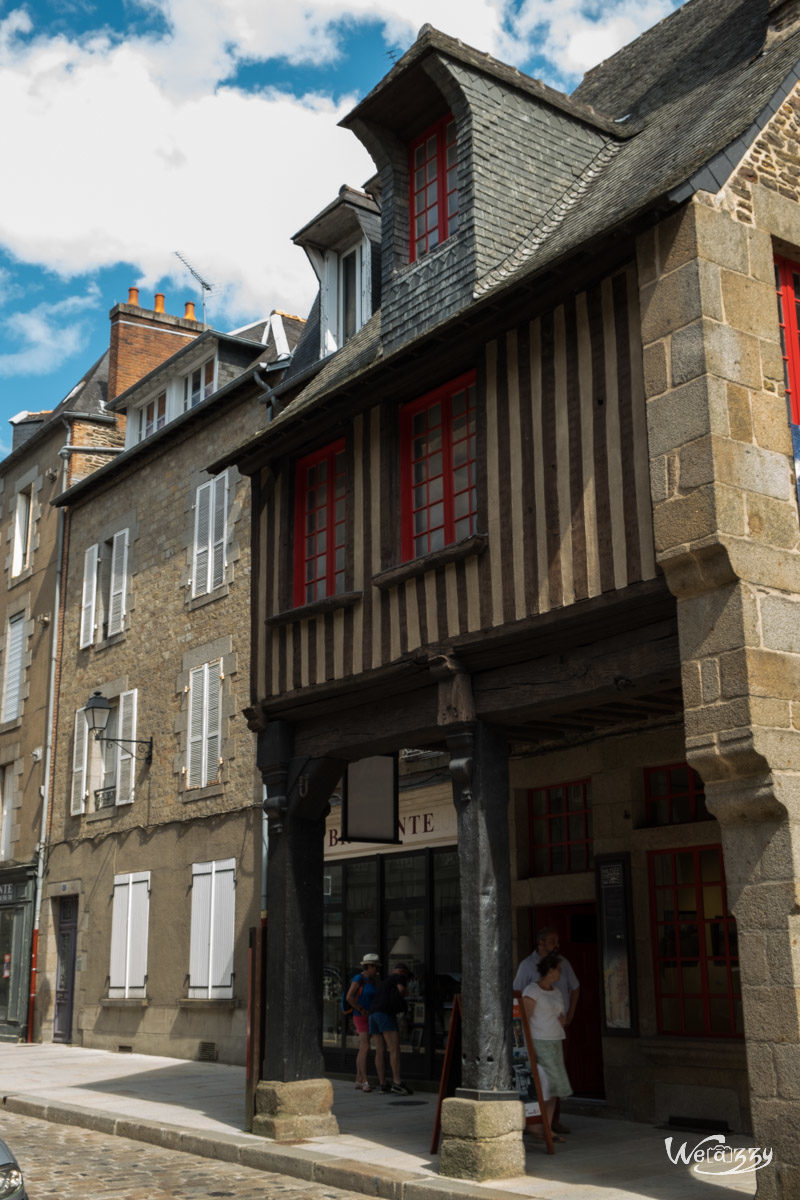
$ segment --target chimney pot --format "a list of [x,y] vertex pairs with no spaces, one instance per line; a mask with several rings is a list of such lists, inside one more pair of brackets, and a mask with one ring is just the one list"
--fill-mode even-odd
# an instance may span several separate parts
[[163,313],[165,310],[164,297],[164,293],[156,293],[155,296],[154,311],[158,313]]
[[139,306],[139,291],[138,287],[129,287],[128,296],[128,304],[135,306]]
[[195,309],[195,305],[193,301],[185,301],[185,319],[193,321],[196,321]]

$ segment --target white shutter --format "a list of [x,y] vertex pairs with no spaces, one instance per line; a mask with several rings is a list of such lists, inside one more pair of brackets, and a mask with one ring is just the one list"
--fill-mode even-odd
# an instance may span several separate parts
[[[135,746],[123,745],[116,746],[117,753],[116,776],[116,805],[132,803],[134,799],[135,777]],[[132,690],[121,694],[119,698],[118,730],[117,737],[132,742],[136,737],[137,699],[137,690]]]
[[95,633],[97,581],[97,572],[99,555],[97,544],[87,548],[85,553],[83,583],[80,636],[80,647],[85,648],[93,644]]
[[231,859],[214,863],[210,958],[210,983],[209,998],[216,999],[230,998],[233,994],[234,912],[235,908],[235,860]]
[[212,563],[211,567],[210,590],[222,585],[225,577],[226,523],[228,491],[228,477],[226,472],[214,480],[214,495],[213,528],[211,547]]
[[87,761],[88,753],[88,727],[83,708],[77,710],[75,717],[73,749],[73,761],[71,795],[71,815],[81,815],[85,810]]
[[113,897],[109,984],[109,998],[122,998],[126,997],[128,948],[128,919],[130,900],[130,876],[115,876]]
[[188,779],[189,787],[203,787],[204,742],[205,720],[205,704],[207,669],[206,665],[191,671],[190,676],[188,770]]
[[112,917],[111,954],[109,988],[109,998],[132,998],[145,996],[149,913],[149,872],[138,872],[130,874],[115,876]]
[[221,742],[221,662],[207,664],[206,738],[205,767],[205,784],[218,780]]
[[129,937],[128,986],[127,995],[145,997],[146,991],[149,909],[149,890],[150,876],[148,871],[131,875],[131,894],[129,918]]
[[189,998],[207,998],[209,990],[212,894],[213,882],[213,863],[193,864],[189,980]]
[[192,595],[196,596],[206,593],[209,589],[209,571],[212,512],[212,490],[214,482],[213,480],[199,486],[196,493],[195,512],[195,522],[192,585]]
[[32,491],[22,491],[17,494],[14,531],[14,541],[12,555],[12,576],[19,575],[28,564],[31,520]]
[[125,613],[127,579],[128,529],[115,533],[113,540],[110,578],[109,601],[107,631],[108,636],[120,632],[123,628]]
[[1,718],[3,722],[18,718],[20,711],[21,689],[23,671],[24,631],[25,621],[24,614],[19,614],[9,620],[6,638],[6,656],[3,697]]

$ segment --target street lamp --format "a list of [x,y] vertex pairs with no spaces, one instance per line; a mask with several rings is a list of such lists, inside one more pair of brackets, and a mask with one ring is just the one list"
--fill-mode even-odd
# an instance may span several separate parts
[[152,761],[153,747],[153,739],[142,740],[104,737],[110,713],[111,706],[109,700],[96,690],[84,706],[84,714],[89,730],[93,733],[96,740],[122,745],[144,746],[143,758],[146,765],[150,765]]

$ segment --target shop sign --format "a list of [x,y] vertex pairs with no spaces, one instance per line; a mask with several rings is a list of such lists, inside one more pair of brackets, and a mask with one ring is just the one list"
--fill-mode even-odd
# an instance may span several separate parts
[[0,883],[0,904],[11,903],[24,898],[25,894],[25,884],[13,883],[8,882],[4,883]]

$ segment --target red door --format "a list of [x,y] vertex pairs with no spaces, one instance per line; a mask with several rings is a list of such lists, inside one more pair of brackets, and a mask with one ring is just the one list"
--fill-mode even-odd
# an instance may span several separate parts
[[597,936],[596,907],[594,903],[566,905],[537,906],[531,913],[531,948],[537,930],[547,926],[553,927],[559,934],[560,952],[571,964],[580,983],[580,995],[574,1019],[568,1031],[565,1047],[565,1059],[567,1070],[575,1095],[596,1098],[604,1098],[601,1031],[601,1002]]

